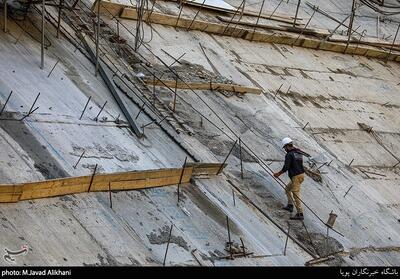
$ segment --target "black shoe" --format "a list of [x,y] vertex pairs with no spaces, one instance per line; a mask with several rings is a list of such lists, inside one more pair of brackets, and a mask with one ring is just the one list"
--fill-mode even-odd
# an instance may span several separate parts
[[304,220],[304,218],[303,213],[298,213],[292,217],[289,218],[292,220]]
[[288,204],[288,205],[282,208],[282,209],[286,210],[290,212],[293,212],[293,205],[292,204]]

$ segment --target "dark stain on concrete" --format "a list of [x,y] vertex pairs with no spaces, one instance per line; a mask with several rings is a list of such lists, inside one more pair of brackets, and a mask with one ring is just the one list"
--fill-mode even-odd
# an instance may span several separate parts
[[[159,234],[152,232],[149,234],[147,236],[151,244],[162,245],[162,244],[166,244],[168,243],[170,228],[169,226],[165,226],[160,229],[159,230]],[[176,236],[174,235],[174,231],[172,231],[170,242],[175,244],[183,248],[189,252],[189,248],[187,242],[180,236]]]
[[68,174],[52,155],[45,146],[42,145],[39,141],[32,133],[23,121],[0,121],[0,127],[8,133],[19,145],[29,156],[34,162],[34,167],[47,179],[53,179],[57,178],[68,177]]

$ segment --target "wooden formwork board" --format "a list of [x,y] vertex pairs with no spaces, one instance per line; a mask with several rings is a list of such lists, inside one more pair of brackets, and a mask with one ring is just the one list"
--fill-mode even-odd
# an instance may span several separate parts
[[59,196],[87,192],[108,191],[110,185],[110,189],[114,191],[121,190],[135,190],[179,184],[182,175],[181,183],[188,183],[193,176],[206,174],[211,175],[216,174],[221,165],[216,163],[205,164],[199,163],[192,163],[183,168],[175,168],[152,170],[135,171],[118,173],[104,174],[99,174],[77,177],[73,177],[49,180],[37,182],[23,183],[11,185],[0,185],[0,203],[16,202],[26,200]]
[[[208,33],[220,35],[225,35],[257,42],[262,42],[288,45],[321,50],[357,55],[395,61],[400,61],[400,56],[398,52],[393,51],[390,55],[387,50],[377,47],[367,45],[353,44],[346,45],[346,43],[338,42],[324,41],[316,37],[286,32],[281,31],[277,31],[271,34],[263,31],[255,30],[252,28],[246,28],[225,24],[210,22],[188,18],[154,12],[150,13],[146,12],[143,17],[143,20],[157,24],[182,28],[189,30],[196,30]],[[120,18],[137,20],[137,9],[124,7],[120,15]]]

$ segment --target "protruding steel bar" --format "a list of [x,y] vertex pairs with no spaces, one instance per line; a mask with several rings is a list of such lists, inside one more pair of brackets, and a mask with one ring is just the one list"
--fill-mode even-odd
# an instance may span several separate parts
[[182,167],[182,171],[180,177],[179,182],[177,186],[177,191],[178,203],[179,205],[180,197],[180,185],[182,182],[183,177],[186,165],[187,160],[187,156],[186,155],[184,163]]
[[216,174],[218,175],[221,171],[223,167],[229,156],[233,150],[236,145],[238,140],[236,140],[234,144],[230,150],[228,154],[225,158],[223,162],[218,170]]
[[144,101],[142,106],[141,106],[139,111],[135,118],[135,121],[139,116],[142,111],[143,111],[145,104],[145,103]]
[[41,32],[42,30],[41,39],[41,65],[40,67],[43,71],[44,67],[44,54],[45,36],[45,0],[42,0],[42,27]]
[[241,177],[243,180],[243,162],[242,153],[242,149],[241,138],[239,138],[239,149],[240,165]]
[[313,240],[312,242],[311,236],[306,226],[305,225],[304,221],[302,221],[303,226],[306,231],[307,234],[310,242],[315,252],[318,253],[318,252],[315,246],[314,245]]
[[237,13],[242,6],[245,2],[245,0],[243,0],[236,10],[235,11],[233,15],[230,20],[225,27],[222,33],[222,35],[224,35],[227,29],[232,22]]
[[173,226],[172,224],[171,226],[168,239],[167,245],[165,253],[163,262],[163,266],[165,266],[165,264],[166,260],[169,247],[170,242],[171,240],[171,238]]
[[[262,11],[265,1],[266,0],[263,0],[263,1],[261,5],[259,13],[257,17],[256,24],[253,29],[253,31],[251,40],[252,42],[255,32],[255,30],[258,25],[258,24]],[[278,6],[279,8],[279,6],[282,2],[284,0],[281,0],[281,1]]]
[[33,111],[33,109],[41,93],[39,92],[34,101],[28,113],[28,115],[32,113]]
[[281,86],[276,90],[275,96],[274,94],[274,99],[275,99],[277,94],[279,93],[281,88],[282,88],[283,84],[279,85]]
[[353,54],[356,54],[356,52],[360,43],[361,42],[364,35],[367,31],[368,30],[363,30],[361,36],[360,34],[360,39],[359,39],[355,49],[353,52]]
[[60,0],[59,5],[58,17],[57,26],[57,33],[56,37],[59,38],[60,29],[61,21],[61,16],[63,5],[63,1],[65,0]]
[[3,107],[2,108],[0,112],[0,116],[1,116],[10,98],[13,92],[12,90],[7,98],[6,102],[5,102]]
[[355,8],[356,3],[356,0],[352,0],[351,16],[350,18],[349,27],[347,32],[349,39],[350,37],[352,32],[352,28],[354,20],[355,13],[356,7]]
[[73,167],[75,170],[76,168],[84,154],[86,150],[84,150],[82,154],[80,156],[77,162]]
[[230,229],[229,218],[230,217],[226,216],[227,229],[228,235],[228,241],[230,256],[231,259],[233,259],[232,243],[231,238]]
[[388,54],[386,58],[386,64],[390,56],[394,45],[400,28],[400,23],[399,23],[396,33],[391,46]]
[[176,76],[175,83],[174,95],[173,104],[173,112],[175,112],[176,108],[176,103],[177,91],[178,79]]
[[20,119],[19,121],[21,121],[28,117],[38,109],[40,108],[38,107],[37,107],[31,111]]
[[194,17],[187,29],[188,30],[189,30],[195,20],[199,13],[201,11],[206,0],[203,0],[203,1],[200,7]]
[[293,27],[295,27],[297,19],[299,9],[301,2],[301,0],[298,0],[296,11],[295,16],[293,23]]
[[4,8],[4,32],[7,33],[7,23],[8,25],[7,20],[7,0],[3,0]]
[[97,115],[94,119],[96,121],[98,121],[98,117],[99,117],[104,108],[107,103],[107,101],[105,101],[105,102],[101,108]]
[[344,196],[342,197],[344,198],[352,188],[354,185],[352,185],[346,192]]
[[318,170],[324,166],[328,164],[328,162],[324,162],[321,166],[317,167],[317,171]]
[[99,164],[96,164],[92,175],[91,178],[90,183],[88,188],[88,192],[90,192],[93,181],[94,180],[94,176],[95,176],[98,165]]
[[184,4],[183,6],[184,1],[181,1],[181,5],[179,13],[177,19],[175,26],[176,27],[177,26],[183,9]]
[[244,258],[245,256],[246,258],[246,253],[244,243],[242,237],[240,237],[241,242],[242,246],[241,246]]
[[60,60],[59,58],[51,70],[47,77],[49,78],[52,73],[59,62]]
[[[274,10],[269,17],[269,19],[271,19],[273,15],[274,15],[276,11],[282,3],[284,1],[282,0],[280,2]],[[262,8],[260,11],[259,17],[261,13]]]
[[81,119],[82,118],[87,107],[91,99],[91,96],[89,96],[89,97],[86,104],[85,105],[84,109],[83,110],[79,119],[80,121]]
[[164,50],[162,48],[161,51],[162,51],[167,55],[175,61],[173,63],[169,65],[170,67],[174,64],[176,63],[183,64],[179,61],[186,53],[186,52],[177,58],[176,58]]
[[112,210],[112,197],[111,186],[111,182],[109,182],[109,195],[110,207]]
[[156,98],[155,88],[156,80],[156,76],[154,71],[153,76],[153,105],[155,108]]
[[286,253],[288,241],[290,232],[290,223],[288,223],[288,228],[287,237],[285,243],[284,251],[283,255],[286,256]]
[[292,44],[292,48],[296,43],[298,39],[299,39],[302,34],[303,36],[303,34],[305,30],[308,26],[316,11],[317,10],[313,10],[312,16],[310,18],[306,24],[301,31],[299,35],[296,39]]
[[95,76],[97,76],[99,67],[99,50],[100,32],[100,12],[101,0],[96,0],[98,1],[97,8],[97,22],[96,39],[96,53]]

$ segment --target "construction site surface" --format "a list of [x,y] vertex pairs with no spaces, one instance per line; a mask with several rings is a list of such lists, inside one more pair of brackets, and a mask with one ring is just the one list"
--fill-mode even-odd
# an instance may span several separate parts
[[[400,4],[398,0],[287,0],[216,0],[212,1],[128,0],[61,0],[25,1],[1,0],[0,14],[0,250],[9,254],[0,257],[0,265],[57,266],[320,266],[398,266],[400,262]],[[283,167],[285,154],[280,141],[289,136],[296,146],[312,156],[303,158],[306,176],[300,192],[305,220],[290,220],[293,214],[281,208],[287,203],[284,187],[290,181],[286,174],[277,179],[272,175]]]

